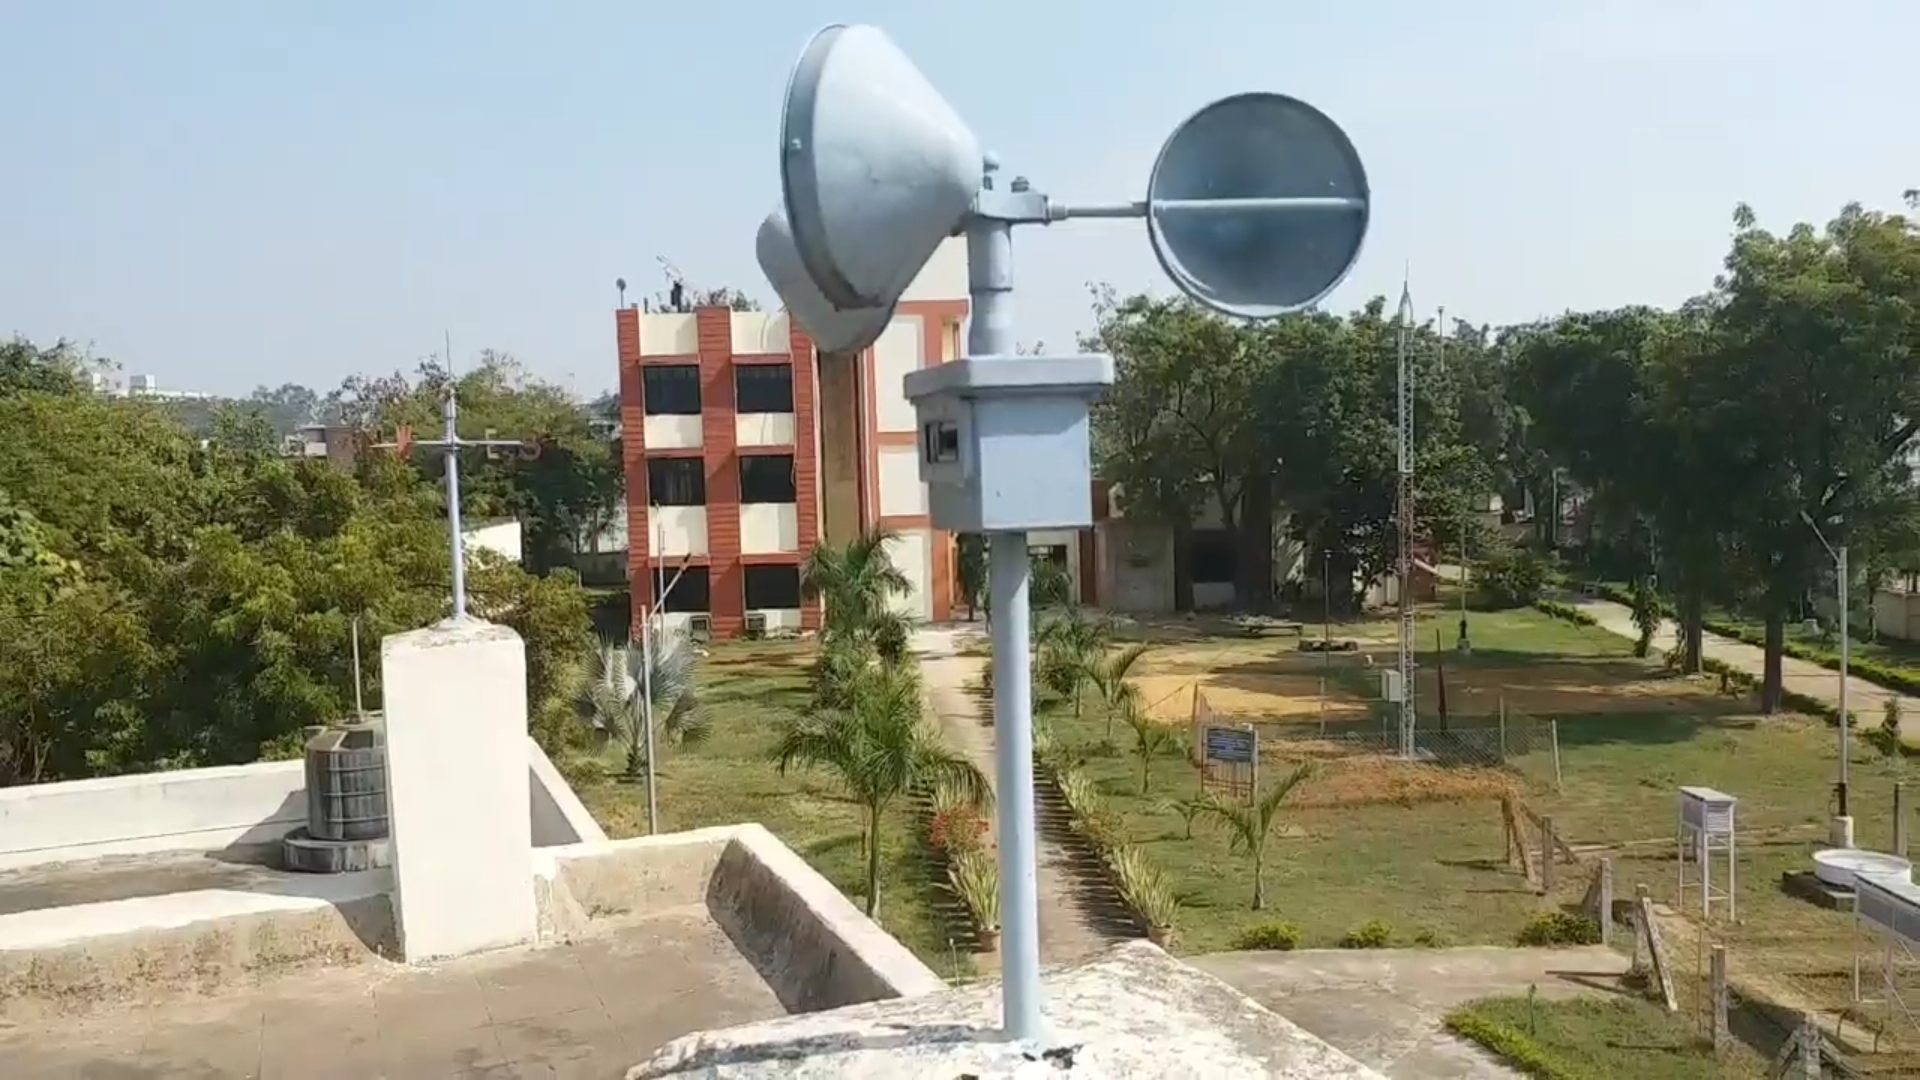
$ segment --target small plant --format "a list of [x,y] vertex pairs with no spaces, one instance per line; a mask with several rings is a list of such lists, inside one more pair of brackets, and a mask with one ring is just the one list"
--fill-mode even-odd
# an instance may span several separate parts
[[1165,809],[1181,817],[1184,827],[1184,840],[1192,840],[1195,821],[1206,812],[1208,804],[1206,800],[1198,798],[1185,798],[1187,799],[1169,800],[1163,803]]
[[1171,929],[1179,908],[1178,898],[1160,870],[1140,849],[1127,845],[1116,845],[1110,852],[1109,863],[1114,875],[1116,886],[1122,897],[1147,926],[1157,943],[1163,943]]
[[1392,926],[1381,919],[1371,919],[1350,931],[1339,940],[1339,947],[1346,949],[1375,949],[1387,947],[1392,939]]
[[1293,923],[1282,920],[1263,923],[1241,932],[1233,941],[1231,947],[1240,951],[1291,951],[1298,947],[1301,936],[1300,928]]
[[999,881],[997,866],[992,856],[985,852],[976,850],[957,854],[948,866],[949,888],[965,907],[979,930],[986,933],[997,933],[1000,928]]
[[1889,756],[1898,756],[1902,751],[1902,706],[1899,696],[1890,695],[1884,700],[1881,728],[1881,734],[1884,745],[1883,750]]
[[1440,941],[1436,931],[1424,928],[1415,933],[1412,939],[1412,944],[1417,947],[1426,948],[1436,948],[1440,946]]
[[1637,657],[1645,657],[1649,655],[1662,618],[1661,605],[1652,581],[1649,577],[1640,576],[1633,583],[1631,610],[1633,623],[1638,631],[1632,653]]
[[1557,911],[1544,911],[1535,914],[1521,930],[1517,939],[1519,945],[1537,947],[1599,944],[1601,940],[1601,929],[1597,920],[1587,916]]
[[988,829],[988,822],[972,806],[954,806],[938,812],[930,818],[928,826],[928,843],[935,850],[954,857],[981,851]]

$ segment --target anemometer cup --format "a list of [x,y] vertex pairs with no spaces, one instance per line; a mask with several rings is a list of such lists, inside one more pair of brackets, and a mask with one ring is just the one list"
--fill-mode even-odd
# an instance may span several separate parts
[[1252,319],[1276,317],[1312,306],[1335,288],[1357,262],[1370,219],[1370,190],[1359,155],[1338,125],[1314,107],[1284,94],[1257,92],[1226,97],[1202,108],[1177,127],[1160,151],[1149,179],[1147,228],[1153,248],[1164,271],[1185,294],[1225,314]]
[[854,354],[873,344],[891,320],[894,306],[841,310],[825,298],[806,271],[796,249],[788,220],[778,209],[763,221],[756,239],[756,253],[760,267],[777,292],[789,314],[823,354]]
[[955,233],[969,213],[983,176],[983,155],[975,135],[919,69],[883,32],[871,26],[833,26],[811,39],[790,77],[783,111],[780,164],[784,208],[797,257],[820,295],[839,310],[892,308],[942,241]]

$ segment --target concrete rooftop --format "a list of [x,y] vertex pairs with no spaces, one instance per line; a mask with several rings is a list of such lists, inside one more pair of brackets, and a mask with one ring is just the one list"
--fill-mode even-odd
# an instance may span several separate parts
[[492,954],[420,971],[381,963],[284,975],[249,991],[204,998],[170,995],[73,1019],[0,1020],[0,1075],[7,1080],[141,1080],[182,1077],[204,1080],[421,1080],[450,1077],[618,1079],[628,1067],[678,1035],[786,1015],[774,992],[701,906],[651,914],[569,945]]

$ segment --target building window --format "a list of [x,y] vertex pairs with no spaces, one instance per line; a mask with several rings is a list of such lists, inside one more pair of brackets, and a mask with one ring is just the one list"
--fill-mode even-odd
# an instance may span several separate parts
[[647,460],[648,491],[647,496],[650,505],[667,506],[705,506],[707,497],[705,484],[704,463],[700,458],[679,458],[657,457]]
[[746,610],[797,609],[801,607],[800,574],[798,564],[774,564],[770,565],[749,565],[744,568],[744,599]]
[[740,468],[741,500],[742,504],[796,503],[797,497],[793,455],[742,455],[739,461]]
[[1236,581],[1237,549],[1234,534],[1226,530],[1195,530],[1192,536],[1191,550],[1192,582],[1200,584],[1230,584]]
[[664,580],[666,589],[661,607],[662,612],[674,614],[707,614],[710,610],[709,569],[701,566],[688,566],[683,569],[675,567],[657,568],[658,580]]
[[736,412],[741,413],[794,413],[792,364],[741,364],[735,366]]
[[642,386],[645,415],[699,415],[701,411],[700,372],[697,364],[642,364]]

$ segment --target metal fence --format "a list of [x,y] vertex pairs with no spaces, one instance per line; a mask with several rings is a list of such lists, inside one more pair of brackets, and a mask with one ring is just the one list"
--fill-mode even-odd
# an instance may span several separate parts
[[[1492,717],[1453,717],[1443,723],[1437,720],[1416,724],[1410,763],[1438,767],[1472,767],[1509,770],[1542,787],[1558,792],[1564,782],[1557,721],[1501,710]],[[1268,754],[1284,757],[1315,758],[1356,757],[1405,758],[1395,717],[1360,720],[1253,722]]]

